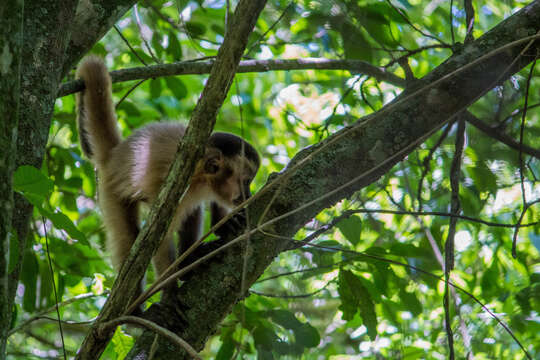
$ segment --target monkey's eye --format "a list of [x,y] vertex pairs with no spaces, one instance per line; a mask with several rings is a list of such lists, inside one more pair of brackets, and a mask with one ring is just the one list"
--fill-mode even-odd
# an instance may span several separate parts
[[204,168],[206,173],[212,174],[216,174],[219,170],[220,169],[220,165],[218,159],[216,158],[211,158],[206,161]]

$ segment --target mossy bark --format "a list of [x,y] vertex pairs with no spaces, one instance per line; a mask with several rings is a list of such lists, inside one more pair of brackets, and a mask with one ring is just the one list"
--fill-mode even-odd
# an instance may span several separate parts
[[[54,104],[61,80],[74,65],[103,35],[136,1],[132,0],[83,0],[57,0],[26,2],[14,0],[1,1],[0,9],[2,26],[2,42],[12,42],[22,39],[20,76],[15,77],[20,83],[20,89],[4,89],[13,79],[0,74],[3,102],[10,102],[11,95],[18,95],[15,103],[19,102],[19,112],[16,118],[16,144],[14,150],[4,152],[14,164],[14,168],[23,165],[30,165],[40,168],[45,150]],[[9,205],[11,210],[0,209],[0,214],[4,223],[10,218],[10,226],[17,235],[18,244],[12,270],[8,276],[8,289],[5,297],[1,295],[7,309],[11,309],[18,284],[23,255],[28,246],[26,242],[32,207],[23,197],[10,191],[1,191],[0,203]],[[2,109],[2,125],[7,131],[2,130],[2,135],[9,134],[12,122]],[[22,20],[22,31],[9,27],[7,23],[16,23],[18,19]],[[11,12],[12,7],[20,9],[24,2],[24,11]],[[0,332],[0,343],[5,343],[5,334]],[[4,175],[11,179],[12,170]],[[1,149],[11,149],[6,143]],[[8,49],[13,56],[19,56],[12,50]],[[94,12],[88,9],[103,9]],[[10,329],[1,323],[1,328]],[[7,180],[0,183],[8,184]]]

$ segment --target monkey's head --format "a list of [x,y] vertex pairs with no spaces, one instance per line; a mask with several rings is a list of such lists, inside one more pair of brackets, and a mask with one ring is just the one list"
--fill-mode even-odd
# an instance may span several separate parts
[[243,139],[235,135],[227,133],[218,132],[211,134],[205,155],[200,166],[207,183],[210,187],[216,197],[218,202],[231,208],[237,206],[251,195],[249,187],[258,170],[260,163],[260,158],[254,147]]

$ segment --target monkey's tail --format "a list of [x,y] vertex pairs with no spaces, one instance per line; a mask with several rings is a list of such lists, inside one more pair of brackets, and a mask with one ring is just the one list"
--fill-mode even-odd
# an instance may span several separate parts
[[81,145],[84,154],[89,158],[94,160],[99,167],[108,161],[110,155],[110,151],[121,142],[121,137],[116,122],[116,117],[112,98],[111,79],[107,69],[102,59],[96,56],[89,56],[84,59],[77,69],[77,78],[81,78],[85,84],[85,89],[81,92],[76,94],[77,108],[77,120]]

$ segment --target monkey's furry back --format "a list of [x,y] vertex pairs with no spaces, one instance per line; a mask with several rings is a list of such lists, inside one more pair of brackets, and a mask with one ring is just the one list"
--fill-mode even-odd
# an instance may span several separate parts
[[77,108],[78,114],[77,118],[81,145],[83,151],[87,157],[95,161],[96,165],[101,166],[110,158],[110,151],[121,142],[121,137],[116,124],[116,118],[114,106],[111,93],[111,79],[107,69],[102,59],[95,56],[87,56],[80,65],[77,71],[77,77],[83,79],[85,84],[85,89],[80,93],[76,93]]

